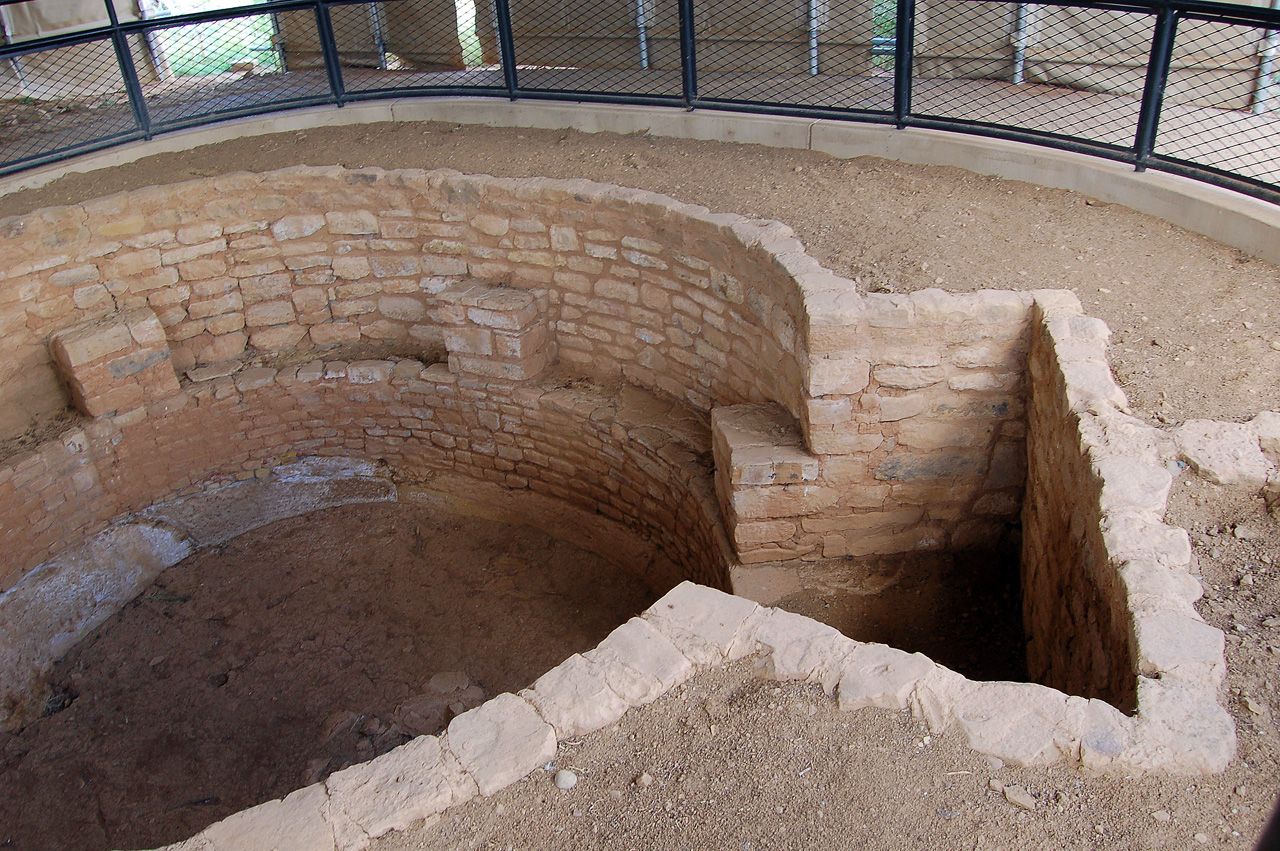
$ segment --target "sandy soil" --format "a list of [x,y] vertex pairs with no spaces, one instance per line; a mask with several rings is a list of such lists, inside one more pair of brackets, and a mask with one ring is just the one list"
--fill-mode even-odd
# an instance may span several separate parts
[[[542,771],[490,799],[470,804],[438,825],[385,839],[383,849],[580,847],[764,849],[828,845],[839,848],[1193,848],[1208,845],[1250,846],[1280,789],[1278,645],[1280,534],[1255,495],[1182,478],[1172,502],[1169,520],[1191,529],[1207,592],[1201,609],[1208,621],[1228,631],[1229,703],[1240,730],[1239,758],[1216,778],[1092,777],[1073,769],[1013,770],[972,754],[952,735],[929,738],[912,719],[871,710],[845,715],[813,689],[760,682],[743,668],[705,677],[577,745],[563,745],[556,765],[581,772],[579,786],[561,793]],[[0,199],[0,215],[141,186],[246,168],[261,170],[295,164],[443,168],[495,174],[582,177],[650,189],[719,210],[779,219],[792,226],[817,258],[869,291],[1067,287],[1115,330],[1112,362],[1137,414],[1164,423],[1199,417],[1240,420],[1280,403],[1280,269],[1150,217],[1075,195],[945,168],[917,167],[870,158],[842,161],[808,152],[651,138],[429,125],[367,125],[234,141],[70,179]],[[1024,810],[991,783],[1030,790],[1036,808]],[[650,785],[632,783],[647,772]]]

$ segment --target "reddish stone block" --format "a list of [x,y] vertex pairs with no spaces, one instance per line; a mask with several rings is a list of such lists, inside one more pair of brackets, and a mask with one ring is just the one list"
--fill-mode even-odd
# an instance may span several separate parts
[[153,311],[148,308],[137,308],[57,332],[50,340],[51,353],[63,379],[71,392],[74,404],[83,412],[94,417],[147,405],[176,394],[179,389],[163,327]]

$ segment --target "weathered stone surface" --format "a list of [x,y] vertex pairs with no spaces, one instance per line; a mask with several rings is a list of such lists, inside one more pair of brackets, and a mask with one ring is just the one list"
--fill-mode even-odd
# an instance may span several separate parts
[[794,517],[816,513],[836,504],[842,496],[840,489],[814,484],[795,484],[752,487],[736,490],[732,493],[731,502],[732,511],[736,517],[749,520],[764,520],[785,517]]
[[947,385],[950,389],[963,392],[967,391],[990,392],[1013,392],[1021,383],[1021,375],[1017,373],[975,372],[970,372],[953,376],[948,379]]
[[1272,466],[1260,448],[1258,433],[1248,425],[1204,420],[1189,420],[1173,432],[1181,457],[1194,467],[1198,472],[1216,483],[1227,485],[1242,484],[1260,488],[1264,486]]
[[236,376],[235,380],[237,390],[243,393],[258,389],[274,383],[278,370],[264,367],[257,367],[240,371]]
[[100,359],[114,353],[126,350],[134,344],[127,325],[120,321],[108,321],[90,324],[54,334],[51,340],[55,358],[72,367],[77,367]]
[[840,674],[838,696],[840,710],[850,711],[869,706],[900,711],[908,705],[909,697],[917,682],[934,669],[934,663],[922,654],[912,654],[882,645],[874,644],[859,644],[845,660]]
[[789,484],[814,481],[819,477],[820,464],[818,459],[796,446],[750,446],[731,451],[728,461],[731,484],[754,485]]
[[1221,631],[1188,614],[1169,611],[1134,616],[1132,627],[1135,645],[1138,649],[1139,673],[1145,676],[1168,676],[1200,686],[1210,691],[1216,690],[1225,675],[1224,636]]
[[946,376],[945,371],[939,367],[879,367],[874,370],[874,375],[878,383],[882,386],[895,389],[914,390],[926,387],[943,381]]
[[754,632],[756,641],[769,651],[765,661],[766,671],[779,680],[799,680],[820,684],[828,694],[834,693],[835,687],[840,680],[846,659],[859,644],[834,628],[805,617],[781,610],[774,609],[763,613],[757,621]]
[[14,713],[21,715],[30,698],[44,699],[42,690],[37,696],[35,685],[52,664],[150,583],[161,571],[191,554],[194,545],[180,529],[163,522],[121,523],[80,544],[62,552],[32,570],[0,598],[0,726],[8,726]]
[[931,453],[899,454],[888,458],[876,468],[875,478],[885,481],[910,481],[922,479],[943,479],[982,474],[986,471],[988,460],[984,453],[971,451],[942,451]]
[[1217,774],[1225,770],[1236,751],[1236,732],[1230,714],[1217,703],[1214,691],[1193,687],[1176,680],[1158,680],[1142,677],[1138,680],[1138,717],[1132,744],[1115,763],[1123,770],[1164,771],[1180,774]]
[[345,343],[353,343],[359,341],[361,334],[359,326],[351,322],[334,322],[315,325],[309,329],[309,334],[313,342],[318,346],[327,346]]
[[917,419],[903,422],[900,427],[898,437],[900,443],[915,450],[927,451],[988,444],[993,425],[989,423],[977,423],[961,421],[934,421]]
[[882,422],[893,422],[917,416],[925,412],[930,406],[929,398],[922,394],[910,394],[902,397],[879,396],[879,417]]
[[886,441],[884,436],[878,433],[860,433],[848,428],[834,428],[827,432],[816,426],[808,434],[808,441],[811,451],[817,455],[857,455],[872,452]]
[[1101,525],[1108,555],[1115,561],[1140,560],[1151,560],[1166,567],[1183,568],[1190,564],[1192,553],[1189,536],[1183,529],[1162,524],[1152,520],[1146,514],[1112,511],[1102,518]]
[[1103,511],[1120,510],[1133,510],[1150,513],[1155,520],[1164,516],[1173,477],[1163,465],[1152,464],[1131,456],[1113,456],[1096,461],[1094,466],[1102,481],[1100,503]]
[[1272,465],[1280,465],[1280,412],[1272,411],[1264,411],[1257,414],[1248,424],[1249,428],[1257,435],[1260,449]]
[[506,218],[487,214],[481,214],[474,217],[471,221],[472,226],[482,233],[493,236],[504,236],[510,229],[510,220]]
[[292,240],[302,238],[315,233],[325,226],[325,217],[318,214],[302,214],[283,217],[272,226],[272,234],[279,240]]
[[855,357],[816,357],[809,365],[809,393],[814,396],[824,396],[832,394],[856,394],[866,388],[870,380],[870,364],[866,359]]
[[377,219],[370,211],[353,211],[331,212],[325,214],[330,233],[336,235],[357,235],[376,234],[378,230]]
[[694,672],[694,665],[667,637],[641,618],[633,618],[614,631],[594,649],[583,656],[599,669],[610,689],[634,706],[650,703],[671,688],[687,680]]
[[1166,567],[1150,560],[1131,560],[1122,565],[1118,573],[1124,585],[1128,607],[1135,614],[1162,611],[1190,612],[1190,605],[1203,596],[1203,588],[1197,579],[1182,569]]
[[652,605],[642,617],[671,640],[684,655],[697,664],[707,665],[734,660],[750,652],[755,643],[744,627],[749,619],[759,608],[755,603],[686,581],[681,583]]
[[869,532],[860,530],[825,535],[822,540],[822,550],[824,558],[858,557],[876,554],[884,555],[922,550],[939,550],[946,542],[946,531],[940,525],[923,525],[897,530],[889,528]]
[[1080,730],[1080,765],[1092,770],[1103,771],[1112,769],[1117,761],[1132,745],[1134,720],[1124,715],[1113,706],[1101,700],[1089,699],[1086,704]]
[[445,743],[466,772],[475,782],[482,796],[488,797],[554,758],[557,744],[555,730],[540,717],[535,709],[524,700],[505,692],[491,699],[481,706],[455,717],[448,726]]
[[356,765],[330,775],[325,782],[329,798],[327,817],[333,828],[338,851],[363,851],[377,838],[393,830],[404,830],[417,820],[427,818],[473,798],[479,790],[436,736],[421,736],[367,763]]
[[726,448],[766,447],[782,445],[799,446],[802,442],[794,421],[782,406],[773,403],[754,403],[740,405],[715,407],[711,413],[712,429],[718,440],[722,440]]
[[378,300],[378,310],[386,317],[398,320],[416,322],[422,319],[426,314],[426,307],[419,299],[409,296],[384,296]]
[[775,521],[741,522],[736,525],[733,531],[735,544],[741,548],[766,543],[776,543],[791,540],[796,532],[796,524],[788,520],[773,520]]
[[292,323],[296,317],[294,306],[290,300],[276,300],[278,301],[262,302],[248,306],[245,310],[245,321],[247,326],[252,327],[271,326]]
[[350,363],[347,368],[347,380],[354,384],[369,384],[386,382],[390,380],[394,364],[390,361],[376,360],[363,360]]
[[337,851],[332,827],[325,818],[328,798],[323,784],[315,784],[293,792],[282,800],[274,800],[235,814],[206,828],[201,835],[209,844],[211,851]]
[[520,692],[520,696],[528,700],[555,729],[558,737],[562,739],[590,733],[618,720],[628,709],[628,703],[612,690],[603,671],[579,654],[575,654],[539,678],[530,689]]
[[270,522],[325,508],[357,503],[395,501],[396,493],[393,483],[374,476],[374,465],[366,462],[353,463],[346,459],[322,459],[316,458],[277,467],[278,474],[266,480],[244,482],[171,500],[151,506],[142,515],[180,529],[199,546],[215,546]]
[[1116,383],[1108,365],[1102,361],[1086,361],[1061,364],[1061,370],[1066,382],[1066,392],[1068,405],[1071,410],[1083,411],[1108,406],[1123,410],[1128,408],[1127,397]]
[[1087,700],[1077,697],[1069,697],[1055,690],[1034,684],[1014,683],[981,683],[961,689],[953,697],[952,716],[971,747],[1019,766],[1049,765],[1074,757]]

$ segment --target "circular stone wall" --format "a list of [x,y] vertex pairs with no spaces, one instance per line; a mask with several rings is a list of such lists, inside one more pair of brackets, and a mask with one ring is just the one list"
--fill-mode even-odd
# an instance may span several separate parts
[[[650,548],[646,577],[658,588],[683,580],[743,588],[755,570],[787,570],[804,561],[979,546],[1030,520],[1022,557],[1034,675],[1120,706],[1194,706],[1214,732],[1205,764],[1218,764],[1229,749],[1213,693],[1221,679],[1221,633],[1197,633],[1172,656],[1154,654],[1158,636],[1197,619],[1185,581],[1184,533],[1162,525],[1161,462],[1124,418],[1125,399],[1105,365],[1105,332],[1064,292],[868,295],[820,267],[783,225],[716,213],[650,193],[577,181],[507,180],[445,172],[351,170],[335,167],[233,175],[153,188],[0,221],[0,361],[9,398],[43,398],[50,411],[72,403],[84,420],[59,436],[10,454],[0,465],[0,538],[9,568],[0,602],[7,718],[33,678],[122,599],[110,573],[91,569],[95,542],[119,537],[158,565],[192,544],[182,526],[147,508],[287,468],[297,457],[349,458],[371,466],[406,495],[444,476],[540,496],[627,531]],[[1136,468],[1151,489],[1116,488]],[[1029,465],[1038,502],[1022,511]],[[1105,455],[1129,456],[1110,475],[1098,463]]]

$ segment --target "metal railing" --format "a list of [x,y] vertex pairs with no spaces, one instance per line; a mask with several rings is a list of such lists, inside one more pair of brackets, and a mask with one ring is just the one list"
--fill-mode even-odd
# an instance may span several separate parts
[[282,0],[180,15],[149,0],[118,10],[114,1],[49,35],[43,0],[2,0],[5,42],[0,48],[0,175],[177,129],[276,110],[390,97],[475,96],[661,105],[844,120],[956,131],[1044,145],[1188,176],[1280,204],[1280,10],[1189,0],[1045,0],[1008,4],[979,0],[592,0]]

